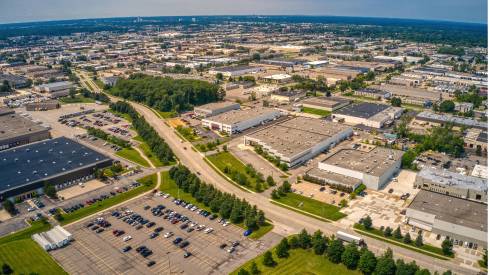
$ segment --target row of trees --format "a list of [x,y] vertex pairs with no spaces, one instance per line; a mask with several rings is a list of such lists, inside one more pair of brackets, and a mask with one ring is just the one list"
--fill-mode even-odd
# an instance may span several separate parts
[[[397,274],[416,275],[431,275],[430,271],[426,269],[422,269],[417,265],[415,261],[408,263],[400,259],[394,261],[392,250],[388,248],[385,253],[378,257],[365,246],[360,248],[355,244],[351,243],[346,245],[340,240],[333,236],[329,237],[324,235],[321,231],[317,231],[311,236],[306,230],[302,230],[299,234],[291,237],[282,239],[273,251],[267,251],[262,258],[262,264],[267,267],[273,267],[277,265],[275,257],[279,259],[286,259],[290,257],[290,250],[300,249],[306,250],[320,256],[324,256],[331,262],[337,264],[341,263],[350,270],[358,270],[363,274],[368,275],[372,274],[379,275],[393,275]],[[261,272],[257,264],[253,262],[248,270],[242,269],[237,273],[241,275],[254,274],[260,274]],[[446,271],[442,275],[451,275],[452,271]]]
[[86,129],[88,134],[107,141],[114,144],[124,148],[128,148],[132,146],[130,142],[116,137],[112,135],[110,135],[103,131],[103,130],[87,126]]
[[[253,187],[255,191],[259,192],[263,191],[264,184],[266,188],[275,185],[274,179],[270,176],[267,177],[267,180],[265,179],[263,174],[257,171],[251,164],[247,164],[245,168],[246,175],[235,169],[230,165],[225,166],[223,172],[228,175],[229,175],[232,180],[243,186]],[[251,180],[249,180],[249,177],[253,179],[256,183],[252,186]]]
[[292,192],[291,185],[288,181],[284,181],[282,185],[276,189],[274,189],[271,193],[271,198],[274,199],[278,199],[287,195],[287,194]]
[[99,101],[105,103],[109,103],[110,101],[109,97],[105,94],[103,93],[96,93],[92,92],[85,88],[81,90],[81,92],[82,96],[86,98],[91,98],[95,100],[95,101]]
[[209,83],[205,81],[188,79],[174,79],[167,77],[156,77],[140,74],[135,74],[127,79],[120,79],[108,92],[112,94],[130,100],[142,103],[161,111],[181,111],[190,109],[195,105],[199,105],[224,99],[224,94],[217,85]]
[[264,151],[262,147],[258,145],[257,145],[255,146],[254,147],[254,151],[258,154],[262,156],[272,163],[277,167],[283,171],[287,171],[288,169],[287,163],[281,162],[280,158],[272,156],[265,151]]
[[140,116],[132,106],[128,103],[124,101],[118,101],[118,102],[110,104],[111,109],[117,112],[128,114],[131,118],[133,127],[134,127],[140,137],[148,144],[150,149],[159,160],[165,165],[166,165],[175,160],[174,155],[171,149],[168,145],[151,126],[151,125],[147,123],[144,117]]
[[267,225],[266,224],[265,216],[263,210],[258,210],[256,206],[253,206],[243,199],[241,200],[234,195],[228,193],[224,193],[220,191],[213,186],[203,182],[185,166],[179,165],[171,168],[169,172],[170,178],[174,180],[178,187],[183,191],[190,194],[199,202],[210,208],[211,211],[219,214],[222,218],[229,219],[232,223],[239,224],[243,222],[246,227],[251,230],[256,230],[261,226]]

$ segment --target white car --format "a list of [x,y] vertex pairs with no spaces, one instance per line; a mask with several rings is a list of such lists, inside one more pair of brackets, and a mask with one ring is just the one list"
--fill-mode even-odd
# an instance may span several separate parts
[[208,234],[214,231],[214,229],[212,228],[208,228],[204,231],[207,235]]
[[128,235],[128,236],[123,237],[123,241],[126,242],[132,239],[132,236]]
[[168,232],[164,234],[165,239],[166,238],[169,238],[173,236],[174,235],[173,232]]
[[225,221],[227,222],[223,223],[224,228],[225,227],[229,225],[231,223],[229,221]]
[[167,198],[171,195],[168,194],[165,194],[164,193],[163,198]]

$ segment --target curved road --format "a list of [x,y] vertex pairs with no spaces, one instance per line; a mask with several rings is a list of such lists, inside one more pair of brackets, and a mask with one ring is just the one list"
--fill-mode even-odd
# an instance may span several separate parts
[[[241,198],[244,198],[252,204],[254,204],[265,212],[268,219],[272,220],[275,226],[274,231],[285,236],[298,232],[304,228],[311,232],[315,231],[319,229],[328,235],[340,230],[354,233],[351,229],[345,228],[338,224],[323,222],[273,204],[266,198],[258,194],[250,193],[246,192],[231,184],[223,178],[216,172],[203,160],[203,156],[199,153],[191,150],[192,146],[189,142],[183,141],[175,134],[172,128],[163,123],[162,119],[146,106],[132,102],[132,106],[144,117],[168,144],[181,162],[194,172],[200,172],[201,178],[205,181],[214,185],[221,190],[227,192],[232,193]],[[414,260],[421,266],[433,271],[442,271],[451,270],[455,273],[460,274],[476,274],[479,272],[460,265],[453,261],[447,261],[441,260],[428,256],[381,241],[363,236],[371,250],[376,253],[380,254],[389,247],[393,250],[395,257],[404,259],[406,262]],[[184,147],[188,148],[186,151]]]

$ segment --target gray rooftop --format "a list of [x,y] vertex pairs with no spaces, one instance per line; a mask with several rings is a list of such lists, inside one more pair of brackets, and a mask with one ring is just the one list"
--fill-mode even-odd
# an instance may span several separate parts
[[470,189],[480,191],[484,191],[488,190],[487,183],[485,179],[464,175],[457,173],[449,171],[438,169],[429,168],[425,167],[418,173],[418,177],[422,178],[441,185],[452,186],[456,186],[460,188]]
[[194,109],[209,110],[215,110],[223,108],[230,106],[233,106],[238,105],[239,108],[240,104],[238,103],[227,101],[222,101],[220,102],[215,102],[206,104],[199,106],[194,107]]
[[339,105],[345,104],[346,103],[350,103],[351,101],[347,99],[336,97],[313,97],[304,100],[300,103],[306,104],[319,106],[329,108],[333,108]]
[[371,117],[391,107],[388,105],[372,103],[364,102],[363,103],[355,104],[350,105],[343,108],[334,112],[336,114],[346,115],[356,117],[364,118],[366,119]]
[[464,125],[466,126],[478,128],[486,130],[488,127],[488,123],[475,120],[470,118],[460,117],[444,114],[438,114],[427,111],[425,111],[418,114],[417,114],[416,118],[420,120],[422,120],[440,123],[446,123],[450,122],[455,124],[458,125]]
[[279,116],[280,112],[274,109],[270,108],[260,107],[255,108],[247,109],[233,110],[213,116],[209,117],[203,120],[206,120],[224,124],[230,125],[238,123],[255,118],[262,115],[275,113]]
[[0,116],[0,141],[10,139],[15,137],[24,135],[28,134],[32,134],[49,130],[49,129],[38,124],[29,119],[23,117],[16,114],[8,114]]
[[487,232],[487,205],[480,203],[466,200],[424,190],[420,190],[408,208],[431,214],[436,216],[436,219],[447,222]]

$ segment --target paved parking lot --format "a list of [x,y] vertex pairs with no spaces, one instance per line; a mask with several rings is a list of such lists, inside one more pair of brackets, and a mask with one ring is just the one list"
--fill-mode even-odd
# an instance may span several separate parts
[[[75,241],[65,248],[49,252],[64,268],[69,274],[167,274],[174,273],[195,274],[228,273],[232,268],[264,251],[267,247],[260,241],[254,241],[242,236],[243,229],[232,225],[224,227],[216,220],[212,221],[190,210],[174,204],[172,199],[149,195],[134,201],[125,206],[124,209],[129,209],[149,220],[157,224],[149,229],[145,226],[139,230],[106,212],[100,215],[112,225],[103,232],[98,234],[86,227],[87,221],[67,226],[66,229],[73,234]],[[195,223],[214,228],[213,232],[207,234],[203,231],[196,230],[189,232],[180,228],[182,223],[172,224],[169,220],[153,215],[150,210],[143,210],[146,205],[153,207],[161,204],[187,217]],[[143,244],[154,252],[145,259],[134,250]],[[191,243],[184,250],[172,243],[177,236]],[[226,251],[234,240],[241,243],[232,254]],[[153,240],[148,237],[158,227],[164,228],[160,235]],[[116,229],[126,231],[123,235],[117,237],[111,232]],[[133,249],[125,253],[120,250],[129,244]],[[165,238],[164,234],[170,231],[174,233],[173,237]],[[125,243],[122,238],[129,235],[133,238]],[[147,263],[153,260],[156,264],[147,268]],[[184,258],[185,251],[191,252],[192,256]],[[228,244],[224,250],[219,247],[222,243]]]

